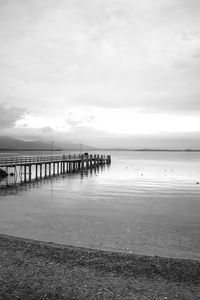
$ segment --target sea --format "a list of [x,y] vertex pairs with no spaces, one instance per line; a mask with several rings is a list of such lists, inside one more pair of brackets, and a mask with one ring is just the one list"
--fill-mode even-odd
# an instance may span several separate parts
[[[112,159],[111,165],[81,172],[69,173],[31,182],[24,184],[6,184],[5,180],[0,180],[0,233],[14,236],[89,248],[129,253],[200,260],[200,152],[140,151],[100,151],[88,153],[93,154],[97,153],[111,155]],[[47,155],[45,152],[17,151],[13,152],[0,153],[0,157]],[[53,153],[59,155],[70,153],[66,151]]]

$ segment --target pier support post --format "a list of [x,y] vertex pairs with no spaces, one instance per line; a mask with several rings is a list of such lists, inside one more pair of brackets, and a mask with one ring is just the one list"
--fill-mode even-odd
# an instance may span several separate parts
[[51,175],[51,163],[49,163],[49,178]]
[[29,181],[31,181],[31,165],[29,165]]
[[84,169],[84,157],[85,156],[81,155],[81,168]]
[[47,177],[47,164],[45,162],[45,177]]
[[42,178],[42,164],[40,164],[40,178]]
[[111,156],[109,154],[107,157],[107,164],[111,164]]
[[86,159],[86,167],[89,168],[89,158],[87,154]]
[[38,165],[36,163],[35,168],[35,177],[37,180],[38,176]]
[[26,182],[26,165],[24,165],[24,182]]
[[92,167],[92,160],[93,156],[91,154],[90,156],[90,167]]

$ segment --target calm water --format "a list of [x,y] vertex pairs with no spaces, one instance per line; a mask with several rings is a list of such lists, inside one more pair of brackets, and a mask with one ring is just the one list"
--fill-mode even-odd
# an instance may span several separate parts
[[[0,198],[0,233],[54,242],[109,250],[165,256],[200,259],[200,184],[196,184],[200,181],[200,153],[164,152],[109,152],[112,156],[112,162],[111,166],[77,174],[69,174],[24,185],[5,189],[1,181]],[[28,155],[33,155],[29,151]]]

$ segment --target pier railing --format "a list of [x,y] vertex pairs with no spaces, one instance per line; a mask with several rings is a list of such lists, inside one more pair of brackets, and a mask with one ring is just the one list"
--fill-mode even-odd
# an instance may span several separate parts
[[73,154],[66,154],[68,155],[62,154],[64,155],[53,155],[39,156],[35,156],[27,157],[29,156],[14,157],[0,158],[0,167],[7,166],[16,166],[23,165],[36,164],[51,163],[62,162],[85,161],[93,159],[99,159],[104,160],[108,159],[109,155],[107,158],[105,155],[95,155]]
[[27,156],[20,157],[4,158],[0,158],[0,166],[13,165],[18,165],[31,164],[38,163],[53,162],[65,160],[81,160],[81,155],[72,155],[68,154],[70,155],[54,156],[56,155],[41,156],[37,156],[25,157]]

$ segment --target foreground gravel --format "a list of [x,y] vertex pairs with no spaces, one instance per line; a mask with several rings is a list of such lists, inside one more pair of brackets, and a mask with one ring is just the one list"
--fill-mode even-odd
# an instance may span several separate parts
[[35,241],[8,236],[0,235],[0,299],[4,300],[9,299],[100,299],[173,299],[200,299],[200,262],[196,261],[179,259],[144,256],[95,250]]

